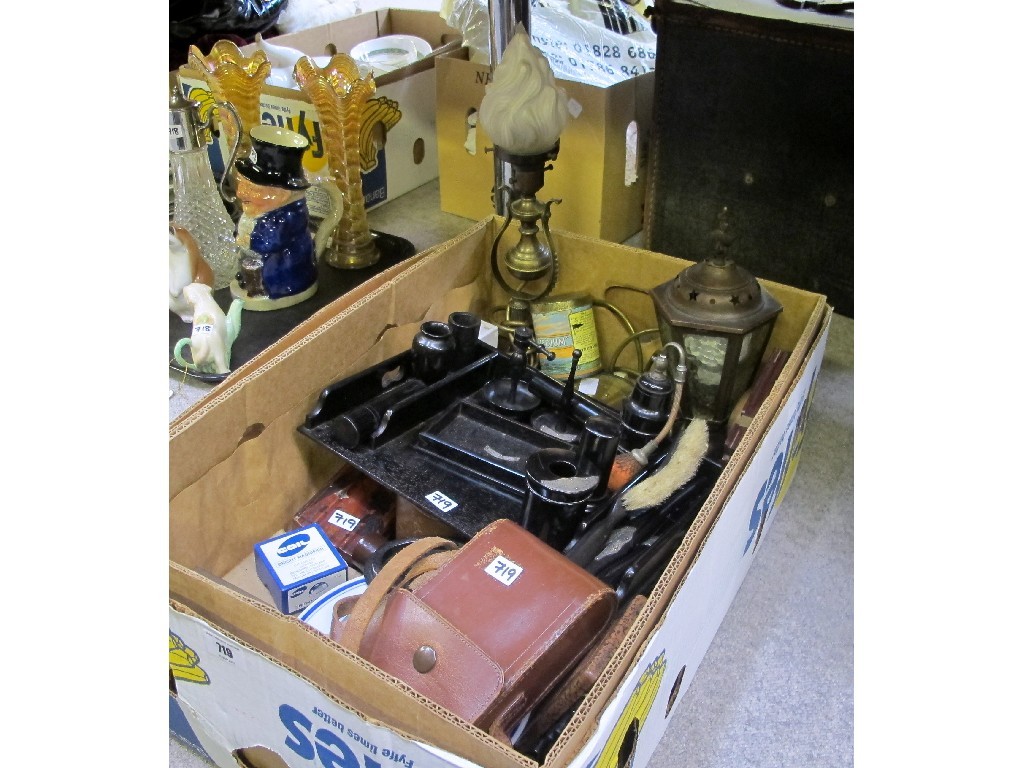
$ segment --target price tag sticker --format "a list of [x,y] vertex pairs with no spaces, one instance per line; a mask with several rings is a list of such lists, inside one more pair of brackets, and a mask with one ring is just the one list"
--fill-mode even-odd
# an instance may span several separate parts
[[499,556],[494,559],[485,569],[486,573],[507,586],[511,585],[523,572],[522,567],[516,563],[506,558]]
[[458,506],[458,503],[448,497],[439,491],[435,491],[425,497],[427,501],[443,512],[447,512]]
[[347,531],[353,531],[359,522],[359,518],[349,514],[340,509],[336,509],[328,519],[328,522]]

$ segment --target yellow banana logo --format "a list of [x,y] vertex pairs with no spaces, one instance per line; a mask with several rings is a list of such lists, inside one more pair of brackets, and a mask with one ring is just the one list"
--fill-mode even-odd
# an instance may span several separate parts
[[199,664],[200,659],[197,653],[186,645],[182,639],[173,632],[169,632],[169,660],[171,672],[176,680],[192,682],[202,684],[210,684],[210,678]]
[[817,381],[817,373],[810,384],[805,401],[802,406],[792,450],[792,456],[787,467],[776,504],[781,503],[790,485],[800,458],[800,451],[805,432],[807,417],[810,405],[813,399]]
[[633,754],[639,733],[651,710],[666,670],[667,661],[663,650],[643,672],[623,710],[594,768],[627,768],[633,764]]
[[378,161],[378,149],[383,146],[385,134],[401,120],[402,114],[397,102],[383,96],[367,100],[363,110],[359,141],[360,164],[362,173],[367,173],[377,167]]
[[[198,116],[201,121],[206,122],[210,119],[212,113],[217,109],[216,100],[211,92],[203,88],[194,86],[189,91],[187,97],[189,100],[199,103]],[[203,129],[203,137],[209,144],[213,139],[210,127]]]

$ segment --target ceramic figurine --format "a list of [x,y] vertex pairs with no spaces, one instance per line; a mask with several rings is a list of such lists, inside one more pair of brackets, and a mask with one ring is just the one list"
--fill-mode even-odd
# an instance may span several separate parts
[[184,296],[184,288],[191,283],[201,283],[212,287],[214,283],[214,271],[202,256],[200,246],[187,229],[170,223],[169,228],[169,308],[186,323],[192,323],[192,305]]
[[[236,161],[237,181],[237,197],[242,209],[242,216],[238,223],[236,241],[243,249],[241,268],[231,286],[232,295],[243,300],[246,309],[260,311],[288,307],[310,298],[317,292],[317,250],[309,230],[309,215],[305,192],[310,185],[302,168],[302,158],[309,145],[308,140],[297,132],[262,124],[250,131],[253,148],[249,156]],[[334,225],[325,219],[320,228]]]
[[[179,340],[174,349],[174,359],[186,370],[197,370],[204,373],[226,374],[230,372],[230,362],[231,348],[240,331],[242,310],[242,301],[238,299],[233,300],[226,315],[213,297],[211,286],[200,283],[191,283],[183,289],[183,295],[192,307],[193,316],[191,337]],[[192,362],[185,360],[182,354],[187,347],[190,351]]]

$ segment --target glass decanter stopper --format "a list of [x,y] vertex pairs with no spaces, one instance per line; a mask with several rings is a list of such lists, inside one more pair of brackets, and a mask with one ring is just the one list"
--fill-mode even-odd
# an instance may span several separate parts
[[[187,230],[198,242],[202,255],[214,271],[214,290],[227,287],[237,271],[240,253],[234,237],[235,226],[227,210],[222,193],[214,177],[207,149],[207,141],[204,132],[210,122],[200,120],[198,103],[185,98],[177,86],[170,96],[169,115],[170,168],[173,181],[174,203],[173,223]],[[229,168],[235,155],[233,150]]]

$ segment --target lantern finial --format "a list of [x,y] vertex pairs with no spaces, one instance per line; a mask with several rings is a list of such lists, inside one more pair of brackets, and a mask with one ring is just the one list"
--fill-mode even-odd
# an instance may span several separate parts
[[734,237],[730,231],[730,225],[727,219],[728,207],[723,207],[717,216],[717,226],[711,233],[711,237],[713,245],[713,260],[719,263],[723,263],[729,260],[728,253],[729,249],[732,244]]

